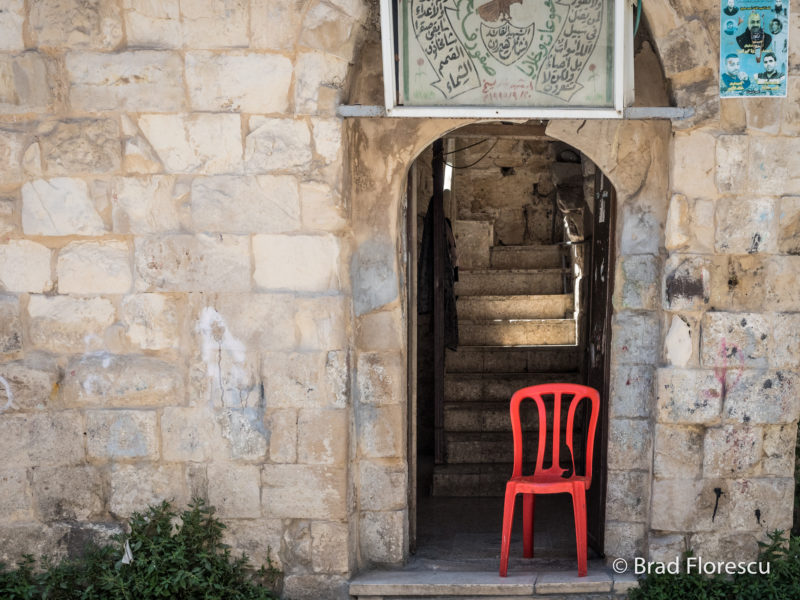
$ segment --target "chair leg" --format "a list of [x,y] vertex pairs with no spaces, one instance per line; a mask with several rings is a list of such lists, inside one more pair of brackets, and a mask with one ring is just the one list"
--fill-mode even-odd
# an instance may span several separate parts
[[576,485],[573,489],[572,494],[574,518],[575,523],[576,541],[578,564],[578,576],[583,577],[587,575],[587,531],[586,516],[585,489],[581,486]]
[[534,519],[534,503],[535,495],[531,493],[525,493],[523,496],[523,531],[524,551],[523,556],[526,558],[533,558],[533,541]]
[[507,485],[505,495],[501,545],[501,553],[499,573],[500,577],[506,577],[508,565],[510,544],[516,491],[511,485]]

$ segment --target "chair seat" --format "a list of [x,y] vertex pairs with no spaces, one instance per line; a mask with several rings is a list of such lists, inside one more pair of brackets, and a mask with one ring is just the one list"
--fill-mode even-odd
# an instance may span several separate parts
[[566,478],[550,474],[538,475],[534,475],[529,476],[513,477],[509,480],[507,485],[512,486],[516,489],[517,493],[535,493],[542,494],[565,493],[571,493],[577,487],[582,488],[583,491],[587,490],[590,482],[583,476],[578,476]]

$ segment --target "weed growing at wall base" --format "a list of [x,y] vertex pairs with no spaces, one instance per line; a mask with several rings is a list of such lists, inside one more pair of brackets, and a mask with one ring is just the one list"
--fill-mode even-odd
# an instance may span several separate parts
[[[88,547],[82,558],[66,559],[57,564],[43,557],[38,567],[33,557],[28,556],[14,569],[8,569],[0,563],[0,598],[7,600],[140,600],[163,599],[188,600],[268,600],[276,598],[274,590],[282,574],[270,562],[255,572],[250,568],[246,556],[233,557],[228,547],[222,543],[222,533],[225,527],[214,515],[214,508],[195,498],[180,516],[167,501],[134,515],[129,520],[130,534],[116,537],[113,545]],[[132,556],[132,561],[123,560],[126,544]]]

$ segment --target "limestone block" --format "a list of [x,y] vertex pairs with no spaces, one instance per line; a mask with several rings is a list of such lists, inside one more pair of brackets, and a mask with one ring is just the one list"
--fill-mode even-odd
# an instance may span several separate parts
[[797,331],[800,331],[800,314],[794,313],[779,313],[774,315],[770,348],[768,353],[770,365],[774,368],[796,369],[800,368],[800,354],[797,350]]
[[[730,486],[731,502],[729,522],[732,529],[739,531],[759,531],[762,535],[776,529],[787,531],[791,528],[794,497],[794,478],[775,478],[749,479],[734,480]],[[758,519],[755,514],[757,508],[761,514]]]
[[346,406],[349,393],[347,356],[344,352],[323,352],[294,353],[270,352],[264,353],[261,373],[267,404],[272,407],[303,408],[342,408]]
[[337,238],[331,235],[303,236],[293,236],[262,234],[253,237],[253,251],[255,266],[253,277],[258,287],[268,290],[289,290],[305,292],[323,292],[339,289],[338,261],[339,257],[339,244]]
[[308,122],[301,120],[271,118],[260,116],[251,116],[248,122],[248,133],[245,140],[245,170],[249,173],[255,173],[279,170],[287,170],[293,172],[302,172],[312,160],[311,149],[311,138]]
[[314,152],[321,157],[323,164],[327,165],[333,163],[341,163],[342,141],[342,120],[338,118],[337,119],[319,118],[312,118],[311,123],[313,135],[314,148]]
[[716,175],[717,189],[724,194],[740,194],[747,188],[749,136],[743,135],[722,135],[717,139],[716,148],[716,158],[717,164]]
[[208,498],[211,505],[215,506],[219,515],[226,518],[261,518],[260,493],[260,474],[259,467],[254,465],[243,465],[232,463],[211,463],[208,467]]
[[59,177],[47,180],[39,179],[24,184],[22,188],[22,224],[24,233],[30,235],[58,236],[67,235],[103,235],[107,229],[90,196],[88,188],[84,181],[76,179]]
[[[665,532],[712,531],[717,530],[724,526],[727,515],[730,498],[725,485],[713,480],[667,479],[657,479],[652,482],[651,529],[660,530]],[[714,491],[714,487],[720,487],[723,492],[719,499],[715,521],[711,521],[717,497]]]
[[702,476],[703,456],[703,428],[696,426],[680,426],[660,424],[655,424],[653,475],[658,479],[698,479]]
[[763,442],[762,475],[770,475],[780,477],[792,477],[795,466],[794,452],[797,435],[797,427],[793,424],[769,426],[763,428]]
[[375,405],[399,404],[405,402],[405,391],[406,385],[404,356],[399,353],[391,353],[376,352],[372,353],[359,353],[356,371],[357,397],[360,403]]
[[168,500],[178,507],[185,506],[188,500],[187,488],[183,464],[154,465],[149,463],[138,463],[136,464],[113,464],[111,468],[111,493],[109,503],[109,511],[119,518],[129,517],[133,512],[141,511],[145,507]]
[[24,360],[0,363],[0,412],[8,412],[18,410],[33,410],[42,409],[50,405],[51,398],[60,377],[59,370],[53,362],[44,356],[30,355]]
[[704,308],[710,300],[712,279],[711,275],[714,271],[714,263],[712,259],[704,256],[673,254],[667,260],[664,266],[663,295],[664,307],[673,310],[697,309]]
[[104,510],[105,498],[103,475],[95,466],[59,466],[33,469],[32,487],[36,498],[36,506],[39,514],[44,521],[87,520],[100,516]]
[[166,291],[241,292],[250,290],[250,240],[247,236],[198,234],[194,235],[168,235],[137,238],[135,242],[136,291]]
[[300,42],[304,46],[334,55],[347,60],[352,57],[355,39],[354,24],[353,19],[348,17],[340,11],[325,2],[316,1],[306,13],[303,21]]
[[612,322],[612,355],[616,356],[619,364],[654,364],[658,362],[659,347],[658,332],[660,328],[657,315],[644,313],[621,312],[614,315]]
[[104,173],[118,170],[121,164],[120,132],[118,122],[110,119],[76,119],[42,123],[37,130],[37,137],[43,169],[48,176],[61,175],[74,175],[78,173]]
[[119,310],[120,320],[125,327],[125,335],[130,343],[140,349],[153,350],[161,350],[178,347],[180,342],[180,332],[184,311],[184,303],[181,298],[160,294],[137,294],[124,297],[121,302]]
[[144,458],[151,460],[158,460],[158,448],[156,415],[154,411],[115,410],[87,411],[87,452],[89,457],[101,460]]
[[296,301],[295,326],[298,334],[297,349],[300,351],[337,350],[345,348],[348,343],[347,321],[350,309],[343,296],[321,296],[316,298],[298,297]]
[[800,139],[793,136],[784,138],[771,136],[751,136],[750,141],[748,163],[748,180],[750,191],[760,195],[771,195],[794,194],[800,193],[800,175],[797,171],[794,159],[800,149]]
[[650,494],[651,479],[649,471],[609,471],[607,482],[607,519],[632,522],[645,522],[648,517],[650,502],[649,498]]
[[162,0],[158,2],[153,2],[149,0],[123,0],[123,6],[126,34],[128,45],[134,47],[179,48],[182,44],[182,32],[180,20],[180,0]]
[[150,177],[120,177],[113,180],[110,188],[113,228],[115,233],[132,234],[149,234],[175,232],[181,230],[180,207],[188,195],[188,187],[181,186],[173,176],[152,176]]
[[764,308],[764,302],[767,291],[766,277],[770,266],[770,258],[765,255],[755,254],[751,255],[734,255],[727,257],[715,257],[714,262],[716,266],[712,271],[710,305],[719,310],[747,310],[758,311]]
[[62,402],[70,406],[128,407],[134,408],[181,404],[183,400],[183,385],[182,378],[174,365],[151,357],[141,356],[117,356],[105,354],[97,354],[72,359],[67,366],[61,389]]
[[359,521],[361,555],[370,557],[374,561],[380,563],[398,563],[403,560],[404,548],[406,537],[406,515],[405,511],[375,512],[362,512]]
[[797,372],[779,371],[729,370],[726,375],[726,393],[723,409],[723,417],[728,421],[739,423],[764,424],[782,424],[797,421],[800,416],[800,392],[797,381]]
[[300,196],[302,223],[304,229],[337,232],[343,229],[347,223],[345,207],[340,194],[328,185],[312,182],[307,182],[300,185]]
[[613,304],[618,309],[641,309],[654,310],[658,303],[659,274],[660,262],[658,257],[650,255],[629,255],[620,258],[615,273],[616,282],[614,290]]
[[704,315],[701,325],[702,335],[701,358],[704,367],[742,368],[746,367],[763,368],[767,366],[768,360],[767,347],[771,343],[769,337],[771,329],[765,315],[754,313],[739,313],[709,312]]
[[250,560],[251,564],[257,568],[267,564],[268,557],[277,568],[285,569],[280,555],[283,524],[280,520],[225,519],[226,528],[223,532],[223,542],[235,549],[235,553],[245,552]]
[[[218,417],[223,437],[227,440],[231,459],[238,459],[263,461],[267,453],[269,433],[264,428],[264,406],[246,406],[252,402],[248,393],[248,399],[243,402],[244,407],[226,407]],[[230,401],[224,400],[225,405]]]
[[4,197],[0,195],[0,235],[4,235],[17,232],[19,228],[17,221],[17,201],[14,195]]
[[748,425],[727,425],[717,428],[709,428],[706,432],[704,443],[704,453],[703,472],[705,477],[739,477],[757,473],[762,453],[762,429],[758,427],[752,427]]
[[19,302],[16,297],[10,296],[0,295],[0,355],[16,352],[22,350],[22,323],[20,317],[20,311]]
[[269,447],[269,458],[272,463],[293,463],[297,462],[298,432],[298,415],[296,410],[291,409],[268,410],[267,423],[267,428],[270,432]]
[[30,51],[18,55],[0,54],[0,114],[41,113],[51,112],[56,96],[55,72],[57,68],[55,61],[37,52]]
[[759,252],[774,253],[777,248],[777,237],[778,221],[774,201],[768,198],[723,198],[717,202],[715,248],[718,253],[751,254]]
[[179,54],[168,51],[136,50],[111,54],[103,53],[74,52],[66,55],[66,65],[70,81],[69,97],[73,108],[87,111],[176,112],[182,110],[185,104],[183,82],[183,63]]
[[12,565],[22,558],[24,554],[30,554],[37,557],[46,554],[53,558],[60,558],[67,555],[67,540],[71,531],[71,527],[63,523],[44,524],[40,523],[19,523],[0,527],[0,561]]
[[649,366],[621,366],[611,371],[612,382],[611,387],[612,399],[610,403],[610,418],[629,417],[638,417],[645,418],[650,416],[651,412],[650,399],[653,395],[654,377],[654,368]]
[[405,435],[406,425],[402,405],[398,404],[382,406],[366,405],[361,404],[358,408],[356,416],[357,445],[360,456],[364,458],[402,458],[405,454]]
[[23,175],[23,170],[22,166],[23,158],[23,149],[25,146],[27,135],[23,130],[5,129],[0,129],[0,183],[7,184],[12,184],[21,182]]
[[778,202],[779,213],[778,234],[778,251],[783,254],[800,255],[800,197],[791,196],[781,198]]
[[181,0],[180,5],[182,16],[184,43],[189,48],[245,47],[248,45],[248,2],[244,0],[216,0],[212,2],[205,0]]
[[289,105],[289,91],[292,78],[292,63],[286,57],[274,54],[216,54],[209,52],[192,52],[186,54],[186,76],[191,106],[194,110],[254,113],[287,113]]
[[657,372],[657,421],[661,423],[704,424],[718,423],[722,406],[722,381],[712,370],[706,370],[661,368]]
[[195,231],[243,233],[280,233],[296,231],[301,228],[299,188],[296,178],[289,176],[260,175],[256,176],[234,176],[198,177],[193,180],[191,191],[191,210]]
[[609,424],[608,453],[608,468],[617,470],[634,469],[649,470],[651,461],[652,435],[651,425],[648,421],[628,419],[610,419]]
[[333,520],[346,519],[346,497],[347,477],[344,469],[325,466],[309,465],[272,465],[268,464],[263,466],[261,482],[264,514],[267,518],[287,518]]
[[7,464],[17,467],[81,464],[85,458],[83,443],[83,422],[80,414],[72,411],[61,411],[56,414],[37,413],[0,415],[0,426],[4,434],[0,437],[0,452]]
[[400,310],[396,309],[369,313],[358,318],[356,322],[356,345],[359,350],[366,351],[403,351],[403,318]]
[[800,256],[772,256],[766,264],[766,288],[764,309],[778,311],[800,311],[800,291],[797,286],[795,274],[800,266]]
[[347,74],[348,60],[340,57],[322,52],[303,52],[298,55],[295,67],[295,88],[294,93],[295,109],[298,114],[335,114],[335,106],[339,103]]
[[[673,139],[671,167],[671,179],[673,191],[694,198],[715,198],[717,194],[714,177],[717,164],[715,157],[716,139],[709,133],[702,131],[692,131],[690,132],[677,132]],[[689,58],[682,47],[682,54]]]
[[311,528],[312,546],[311,550],[312,558],[312,567],[314,572],[329,573],[347,573],[349,569],[350,557],[347,551],[349,543],[349,533],[347,524],[327,521],[312,521]]
[[289,572],[305,573],[309,571],[311,567],[311,551],[312,543],[310,522],[305,520],[298,520],[294,521],[289,521],[287,526],[284,530],[283,540],[285,561]]
[[671,198],[667,215],[667,221],[665,231],[665,246],[667,250],[683,250],[687,248],[691,239],[689,229],[691,223],[689,202],[685,196],[681,194],[674,194]]
[[140,116],[138,125],[146,139],[156,153],[168,173],[189,173],[212,174],[240,173],[242,169],[242,145],[240,116],[233,114],[196,113],[187,115],[149,114]]
[[[703,562],[723,561],[736,563],[742,561],[756,560],[758,555],[758,541],[755,535],[738,531],[731,535],[721,535],[719,531],[693,534],[688,540],[695,556],[703,557]],[[752,511],[750,516],[754,519],[754,515]]]
[[4,244],[0,244],[0,289],[11,292],[24,292],[39,293],[46,292],[52,289],[53,283],[51,273],[51,250],[42,245],[25,239],[13,239]]
[[335,574],[309,573],[301,572],[286,575],[283,580],[283,593],[294,600],[316,600],[322,597],[344,599],[349,596],[349,580],[346,576]]
[[289,50],[293,49],[300,32],[299,30],[308,0],[252,0],[250,3],[251,43],[252,48],[271,50]]
[[123,36],[122,16],[118,6],[96,0],[89,2],[81,2],[77,0],[60,0],[54,1],[38,0],[31,3],[29,18],[30,28],[34,44],[40,47],[63,48],[85,48],[103,50],[112,50],[122,42]]
[[[645,556],[647,547],[644,540],[648,539],[646,533],[646,525],[637,523],[619,522],[606,521],[605,529],[604,550],[607,558],[619,557],[628,558],[638,556]],[[619,580],[615,577],[615,587],[619,586]]]
[[689,541],[685,536],[677,534],[670,534],[668,535],[651,535],[648,540],[649,550],[649,560],[664,562],[669,562],[681,557],[685,551],[689,549]]
[[161,441],[164,460],[180,462],[201,462],[218,458],[223,448],[223,441],[216,417],[208,407],[203,405],[191,407],[165,407],[161,419]]
[[349,425],[347,412],[342,409],[327,410],[313,409],[301,409],[299,413],[297,424],[297,462],[304,464],[316,464],[323,465],[346,466],[347,460]]
[[121,119],[123,138],[123,167],[126,172],[145,174],[163,172],[163,167],[156,152],[149,143],[140,129],[127,114],[121,114]]
[[8,524],[23,521],[34,521],[32,506],[33,506],[30,486],[24,469],[19,468],[9,469],[4,468],[0,473],[0,512],[3,516],[3,523]]
[[493,244],[493,231],[491,222],[483,221],[456,220],[453,225],[453,232],[458,250],[459,267],[467,269],[472,268],[489,268],[489,260],[490,248]]
[[405,463],[394,461],[373,461],[361,460],[358,465],[359,471],[359,506],[360,510],[377,511],[401,510],[406,508],[407,502],[406,492],[407,486],[407,467]]
[[25,13],[24,0],[3,0],[2,5],[2,15],[0,18],[0,50],[5,51],[12,51],[23,50],[25,46],[22,34],[25,17]]
[[329,4],[344,12],[347,15],[354,18],[357,21],[362,21],[365,17],[369,7],[361,0],[327,0]]
[[57,263],[58,289],[61,294],[112,294],[129,292],[132,285],[132,278],[130,260],[130,250],[126,242],[109,240],[100,242],[72,242],[60,250]]
[[620,242],[620,254],[658,254],[660,242],[662,236],[661,227],[661,217],[653,213],[651,207],[638,205],[632,202],[626,202],[621,208],[622,220],[622,234]]
[[371,238],[361,243],[352,256],[350,264],[350,273],[355,315],[359,316],[370,312],[395,300],[399,296],[398,275],[396,271],[395,245],[387,239]]
[[[795,136],[800,134],[800,109],[795,102],[788,101],[781,102],[782,113],[779,121],[781,134],[788,136]],[[794,77],[789,77],[787,83],[787,94],[790,99],[796,97],[800,91],[800,78]],[[791,65],[789,68],[791,73]]]
[[115,320],[115,308],[109,300],[102,298],[77,298],[58,296],[51,297],[36,295],[31,297],[28,306],[30,342],[37,348],[54,352],[88,352],[104,348],[103,336],[106,330]]

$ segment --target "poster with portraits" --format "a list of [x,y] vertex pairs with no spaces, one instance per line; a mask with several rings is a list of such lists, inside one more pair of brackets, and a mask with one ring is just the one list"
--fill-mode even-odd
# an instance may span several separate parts
[[788,56],[789,0],[721,0],[720,15],[720,97],[785,97],[787,88]]

